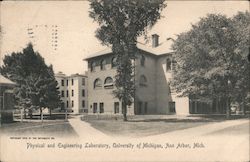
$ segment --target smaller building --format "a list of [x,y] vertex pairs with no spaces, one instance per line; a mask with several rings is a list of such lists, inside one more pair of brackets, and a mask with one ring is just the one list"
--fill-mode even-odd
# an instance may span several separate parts
[[69,76],[67,76],[61,72],[60,72],[55,75],[55,76],[58,83],[61,99],[62,102],[61,107],[61,111],[65,112],[63,111],[67,110],[70,113],[76,114],[83,113],[87,113],[87,76],[85,75],[77,74],[73,74]]
[[9,122],[13,121],[13,117],[14,101],[13,90],[15,86],[15,83],[4,77],[5,76],[0,75],[0,122],[2,123]]

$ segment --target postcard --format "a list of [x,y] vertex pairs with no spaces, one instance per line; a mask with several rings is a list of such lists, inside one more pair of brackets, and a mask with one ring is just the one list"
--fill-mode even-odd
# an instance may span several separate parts
[[0,87],[0,162],[37,162],[41,161],[56,162],[115,162],[197,161],[237,161],[241,162],[250,160],[249,129],[250,100],[249,83],[249,41],[250,17],[248,1],[232,1],[130,0],[98,0],[80,1],[1,1],[0,38],[1,44]]

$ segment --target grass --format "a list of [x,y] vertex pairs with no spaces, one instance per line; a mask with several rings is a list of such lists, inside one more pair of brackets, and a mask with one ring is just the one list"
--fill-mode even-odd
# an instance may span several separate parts
[[121,120],[105,120],[99,119],[101,120],[89,120],[85,121],[88,122],[92,125],[91,126],[108,135],[113,136],[121,136],[138,137],[154,135],[160,134],[177,130],[180,130],[199,126],[204,125],[209,123],[209,121],[200,120],[178,119],[144,119],[146,120],[138,119],[134,119],[127,122],[125,122]]
[[[210,123],[226,121],[225,115],[191,115],[187,117],[183,116],[169,115],[140,115],[128,116],[129,121],[127,122],[122,121],[122,116],[113,116],[103,115],[99,116],[93,115],[87,115],[81,119],[91,124],[91,126],[104,133],[111,136],[119,136],[140,137],[154,135],[165,133],[177,130],[181,130],[199,126],[205,125]],[[248,116],[232,115],[231,120],[235,120],[243,118],[248,118]],[[243,128],[232,128],[231,132],[236,133],[238,129],[242,130]],[[245,125],[243,132],[247,132],[248,129],[245,129],[246,125]],[[225,130],[226,133],[230,130]]]
[[4,124],[1,126],[0,131],[4,134],[16,136],[24,136],[22,135],[28,136],[32,136],[41,135],[57,137],[66,137],[77,136],[77,134],[68,122],[60,121],[55,121],[40,123],[42,122],[36,122],[28,121],[30,122],[26,122],[20,123],[22,122],[16,122],[12,123]]

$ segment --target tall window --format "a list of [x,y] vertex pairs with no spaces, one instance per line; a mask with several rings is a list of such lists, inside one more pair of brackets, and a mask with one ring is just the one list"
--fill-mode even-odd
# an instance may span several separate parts
[[62,90],[61,93],[61,97],[64,97],[64,90]]
[[113,57],[111,61],[111,67],[113,68],[117,66],[117,58],[115,57]]
[[105,70],[106,61],[104,59],[100,61],[100,68],[101,70]]
[[94,82],[94,89],[98,89],[102,88],[102,83],[101,79],[97,78]]
[[73,86],[74,84],[74,79],[71,79],[71,82]]
[[61,80],[61,86],[64,86],[64,80]]
[[66,85],[68,86],[68,78],[66,81]]
[[85,105],[85,100],[82,100],[82,106],[84,109]]
[[171,69],[171,59],[169,58],[167,58],[166,63],[166,71],[172,70]]
[[68,109],[69,106],[69,102],[67,100],[66,105]]
[[100,113],[104,113],[104,103],[100,103],[99,105],[100,111]]
[[140,62],[141,66],[145,66],[145,56],[142,55]]
[[82,85],[85,85],[85,78],[82,78]]
[[119,113],[119,102],[115,102],[114,105],[114,111],[115,115],[117,113]]
[[104,87],[108,89],[109,88],[113,88],[113,79],[111,77],[107,77],[104,82]]
[[85,95],[85,91],[86,90],[82,89],[82,97],[86,96]]
[[74,90],[72,90],[72,98],[74,95]]
[[93,113],[97,113],[97,103],[93,103]]
[[74,107],[74,101],[72,99],[71,107]]
[[147,86],[147,77],[146,79],[145,75],[141,75],[139,81],[139,85],[142,86]]
[[95,62],[91,62],[90,65],[91,72],[94,72],[95,71],[96,63]]

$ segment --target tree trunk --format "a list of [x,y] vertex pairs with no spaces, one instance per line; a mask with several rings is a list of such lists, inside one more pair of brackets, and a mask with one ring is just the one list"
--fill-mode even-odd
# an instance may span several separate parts
[[40,108],[40,118],[42,121],[42,108]]
[[226,119],[230,119],[231,115],[231,109],[230,104],[231,106],[230,101],[230,100],[228,97],[226,104]]
[[122,102],[123,118],[123,121],[127,121],[127,104],[126,106],[125,102]]
[[49,112],[51,118],[52,112],[51,107],[50,109],[49,107]]
[[27,117],[26,114],[26,108],[24,108],[24,113],[23,111],[24,115],[24,119],[28,118]]
[[242,102],[242,107],[243,115],[246,115],[245,102]]

